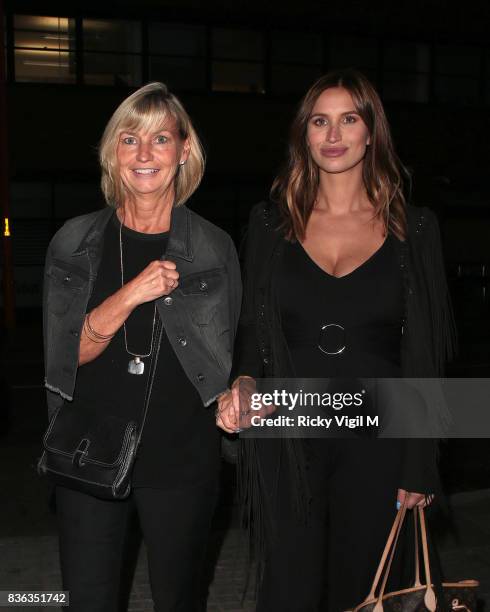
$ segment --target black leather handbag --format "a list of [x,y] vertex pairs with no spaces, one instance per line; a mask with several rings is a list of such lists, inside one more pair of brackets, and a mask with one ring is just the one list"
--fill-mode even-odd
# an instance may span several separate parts
[[128,421],[85,405],[82,410],[66,401],[54,414],[43,439],[43,452],[38,462],[38,473],[47,476],[56,484],[84,492],[99,498],[112,500],[127,498],[131,489],[131,475],[147,414],[161,342],[163,327],[159,318],[155,327],[156,348],[151,358],[140,425],[133,421]]

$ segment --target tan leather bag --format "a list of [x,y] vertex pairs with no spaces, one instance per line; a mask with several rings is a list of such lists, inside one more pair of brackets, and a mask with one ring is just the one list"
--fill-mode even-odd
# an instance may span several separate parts
[[[396,516],[386,544],[370,591],[364,601],[347,612],[438,612],[447,611],[474,612],[476,608],[476,590],[479,585],[478,580],[461,580],[456,582],[442,583],[442,592],[444,596],[444,602],[438,602],[431,578],[428,549],[428,544],[424,510],[416,506],[413,511],[415,530],[415,581],[412,587],[385,594],[385,589],[399,536],[407,510],[403,503]],[[420,537],[422,548],[425,578],[425,583],[420,582],[419,553],[419,542],[418,525],[420,525]],[[382,581],[378,594],[376,595],[377,588],[382,576]]]

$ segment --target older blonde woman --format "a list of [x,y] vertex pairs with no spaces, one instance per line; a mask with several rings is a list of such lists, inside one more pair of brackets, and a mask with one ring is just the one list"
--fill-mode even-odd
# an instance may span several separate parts
[[140,419],[152,361],[157,354],[151,398],[133,471],[131,496],[123,500],[103,500],[73,487],[57,486],[56,492],[63,588],[70,591],[72,612],[107,612],[118,610],[121,571],[128,520],[133,510],[137,511],[147,549],[154,606],[159,612],[200,610],[198,579],[218,490],[219,440],[212,409],[205,410],[227,388],[233,338],[238,318],[241,291],[239,267],[234,246],[228,235],[184,206],[200,182],[205,164],[199,140],[188,116],[178,99],[161,83],[149,83],[122,102],[107,125],[100,146],[102,186],[108,208],[68,221],[53,238],[47,253],[44,304],[46,380],[50,413],[65,407],[125,419]]

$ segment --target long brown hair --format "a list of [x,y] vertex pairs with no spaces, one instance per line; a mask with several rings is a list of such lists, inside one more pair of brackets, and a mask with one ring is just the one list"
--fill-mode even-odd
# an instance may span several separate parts
[[367,148],[363,166],[363,180],[369,200],[373,204],[375,216],[383,220],[386,230],[402,240],[406,237],[406,205],[403,189],[402,173],[406,172],[395,152],[388,122],[382,103],[375,89],[366,77],[357,70],[350,69],[331,72],[318,79],[308,91],[302,100],[291,127],[289,145],[289,156],[286,164],[274,181],[271,191],[271,199],[279,205],[283,218],[283,227],[289,240],[303,240],[305,236],[306,226],[314,206],[319,184],[319,170],[309,151],[306,140],[307,126],[314,106],[319,96],[328,88],[341,87],[348,91],[352,97],[356,111],[367,126],[370,136],[370,144]]

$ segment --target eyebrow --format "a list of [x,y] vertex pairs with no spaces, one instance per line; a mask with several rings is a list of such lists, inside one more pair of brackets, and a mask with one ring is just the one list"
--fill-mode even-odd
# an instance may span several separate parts
[[[163,128],[159,130],[152,133],[153,136],[159,134],[163,132],[167,132],[172,133],[172,129],[170,128]],[[124,129],[121,132],[121,134],[125,134],[133,136],[137,136],[138,134],[139,133],[130,130]]]
[[[317,116],[326,117],[329,115],[326,113],[318,112],[310,114],[310,117]],[[359,115],[359,112],[355,110],[351,110],[349,111],[345,111],[340,114],[344,115],[355,114]]]

